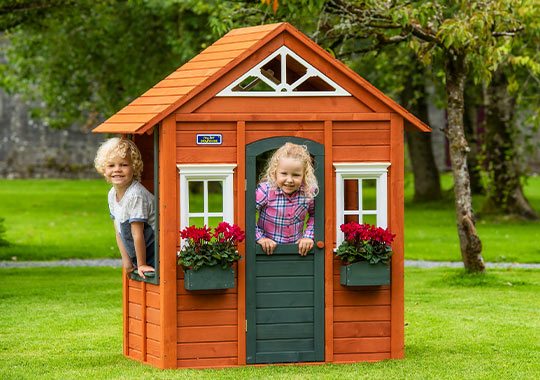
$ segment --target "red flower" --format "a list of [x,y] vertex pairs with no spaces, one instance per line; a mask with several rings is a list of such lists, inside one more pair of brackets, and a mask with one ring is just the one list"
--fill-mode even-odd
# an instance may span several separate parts
[[344,234],[347,241],[353,244],[357,244],[361,242],[374,244],[376,242],[385,244],[389,247],[395,236],[389,230],[367,224],[360,224],[353,221],[341,225],[340,228]]

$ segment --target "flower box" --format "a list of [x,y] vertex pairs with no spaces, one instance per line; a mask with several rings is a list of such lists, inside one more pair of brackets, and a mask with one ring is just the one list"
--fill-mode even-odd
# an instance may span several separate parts
[[186,290],[201,290],[224,289],[235,288],[234,270],[231,268],[224,269],[220,266],[216,265],[214,266],[206,266],[196,270],[192,270],[188,269],[184,270],[184,286]]
[[381,262],[375,264],[371,264],[365,261],[362,261],[347,265],[342,265],[340,269],[340,284],[346,286],[369,286],[386,285],[390,284],[390,266]]

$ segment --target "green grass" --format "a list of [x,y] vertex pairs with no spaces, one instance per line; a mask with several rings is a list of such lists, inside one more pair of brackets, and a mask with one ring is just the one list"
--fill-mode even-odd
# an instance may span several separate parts
[[[19,260],[47,260],[73,258],[115,258],[119,256],[108,211],[106,195],[110,186],[104,180],[0,180],[0,216],[5,218],[6,238],[12,245],[0,248],[0,260],[11,260],[14,256]],[[447,261],[461,261],[454,212],[454,201],[450,195],[446,200],[424,204],[412,203],[413,189],[412,177],[408,176],[405,189],[405,255],[407,259],[417,259]],[[482,218],[476,224],[483,243],[483,255],[486,261],[540,263],[540,222],[528,222]],[[540,212],[540,177],[531,177],[525,189],[526,194],[536,210]],[[450,174],[443,175],[443,188],[449,190],[452,184]],[[483,197],[474,197],[474,207],[479,210]]]
[[[417,204],[412,201],[413,193],[413,186],[412,177],[407,177],[405,192],[405,258],[414,260],[461,261],[455,215],[451,176],[447,174],[442,177],[443,188],[447,193],[446,199],[441,201]],[[540,263],[540,221],[533,222],[484,217],[480,216],[477,222],[477,230],[483,244],[483,256],[486,261],[495,262],[507,262]],[[540,177],[531,177],[525,188],[526,195],[536,211],[540,213]],[[473,208],[479,211],[483,200],[483,196],[473,196]]]
[[424,269],[406,268],[406,359],[373,363],[360,363],[345,365],[241,367],[222,370],[159,370],[122,357],[121,273],[117,268],[32,268],[28,269],[0,269],[0,302],[2,309],[0,316],[0,379],[7,379],[180,379],[312,379],[540,379],[540,297],[540,271],[516,270],[491,270],[488,275],[478,276],[465,275],[458,269]]
[[0,180],[0,216],[5,218],[6,239],[11,245],[7,247],[0,247],[0,260],[11,260],[14,256],[19,260],[47,260],[71,258],[106,258],[119,257],[107,203],[107,193],[110,186],[104,180]]

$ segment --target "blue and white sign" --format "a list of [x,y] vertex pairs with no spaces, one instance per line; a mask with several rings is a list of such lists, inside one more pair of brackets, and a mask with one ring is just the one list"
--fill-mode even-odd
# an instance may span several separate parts
[[197,145],[221,145],[222,143],[222,134],[197,134],[196,137],[196,141]]

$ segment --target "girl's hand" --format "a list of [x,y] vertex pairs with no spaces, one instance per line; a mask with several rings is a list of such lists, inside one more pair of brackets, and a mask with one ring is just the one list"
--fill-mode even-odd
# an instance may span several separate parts
[[273,252],[277,245],[278,244],[274,241],[268,238],[262,238],[257,241],[257,243],[261,245],[263,251],[268,255],[272,255]]
[[138,275],[143,278],[147,278],[146,277],[144,274],[144,272],[154,272],[154,268],[148,265],[142,265],[138,267],[137,270]]
[[299,254],[302,256],[306,256],[311,249],[312,249],[314,245],[314,241],[312,239],[308,238],[302,238],[297,241],[297,243],[299,247]]

